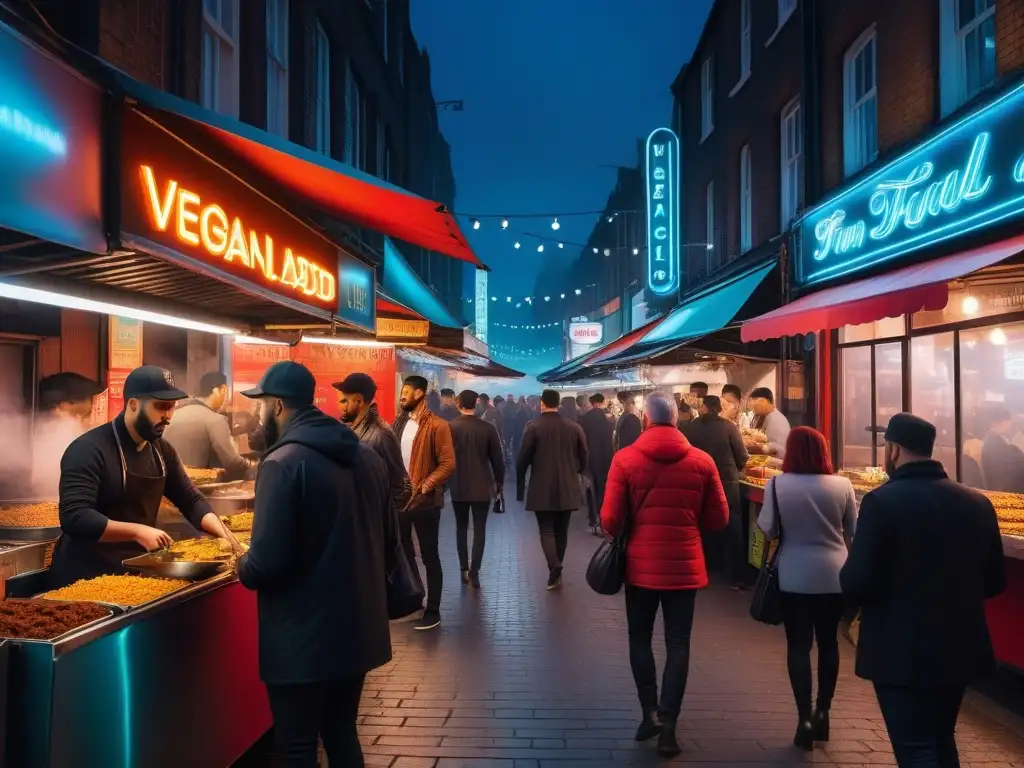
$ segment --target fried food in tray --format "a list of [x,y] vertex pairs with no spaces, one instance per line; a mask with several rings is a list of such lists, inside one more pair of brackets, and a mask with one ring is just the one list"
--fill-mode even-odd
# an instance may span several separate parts
[[105,575],[94,578],[78,581],[66,587],[45,593],[39,597],[49,600],[84,601],[107,603],[120,606],[134,607],[156,600],[191,584],[188,581],[131,575]]
[[755,442],[759,444],[769,443],[767,435],[764,431],[755,429],[748,427],[741,427],[740,429],[742,438],[746,442]]
[[746,463],[745,468],[762,467],[766,466],[770,462],[772,457],[766,454],[754,454],[756,455],[751,455]]
[[49,600],[31,600],[9,599],[0,602],[0,637],[19,639],[52,640],[87,624],[112,615],[111,608],[89,602],[57,602]]
[[219,469],[211,469],[186,466],[185,469],[187,475],[197,485],[209,484],[217,482],[221,476],[223,470]]
[[252,531],[254,514],[251,512],[244,512],[233,515],[220,517],[230,531],[235,532]]
[[999,529],[1002,534],[1016,536],[1024,536],[1024,521],[1014,522],[1001,519],[999,521]]
[[10,503],[0,502],[0,528],[48,528],[60,526],[59,513],[59,506],[57,501]]
[[175,543],[169,548],[169,552],[177,559],[190,562],[220,561],[230,557],[231,551],[229,543],[225,540],[212,538],[195,538],[181,540]]

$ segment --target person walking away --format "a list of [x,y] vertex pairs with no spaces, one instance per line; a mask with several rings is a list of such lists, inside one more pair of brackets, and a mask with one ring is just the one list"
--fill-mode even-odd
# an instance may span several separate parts
[[415,529],[421,557],[427,576],[427,595],[424,615],[413,627],[422,632],[436,627],[441,623],[440,606],[443,583],[443,572],[438,549],[439,528],[444,496],[444,486],[455,471],[456,463],[449,424],[428,409],[425,401],[427,381],[418,375],[405,378],[400,398],[401,414],[395,422],[394,431],[400,443],[403,460],[412,484],[412,496],[399,518],[403,546],[410,563],[416,562],[412,534]]
[[[678,408],[670,395],[655,393],[647,397],[641,436],[633,445],[614,454],[601,513],[602,526],[609,536],[627,535],[625,593],[630,662],[643,714],[635,740],[645,741],[658,735],[658,754],[671,757],[680,753],[675,730],[686,688],[696,591],[708,585],[700,532],[720,530],[728,521],[728,503],[712,457],[691,445],[677,428]],[[666,660],[659,702],[652,638],[659,605],[662,611],[665,630]]]
[[400,443],[387,422],[380,417],[375,400],[377,386],[372,377],[364,373],[354,373],[331,386],[339,392],[340,421],[353,430],[358,439],[375,451],[384,464],[390,496],[396,513],[402,511],[411,497],[411,483],[403,461]]
[[455,401],[456,393],[451,388],[444,388],[440,390],[441,404],[441,408],[438,415],[447,422],[453,421],[459,414]]
[[642,429],[642,423],[637,411],[633,394],[625,391],[619,391],[616,397],[622,408],[622,414],[617,421],[615,431],[615,451],[621,450],[633,444],[640,436]]
[[[492,498],[501,492],[504,483],[505,471],[504,457],[497,430],[489,423],[474,415],[478,393],[464,389],[459,395],[460,416],[450,424],[455,456],[456,470],[449,485],[449,489],[456,520],[456,539],[462,582],[478,589],[480,585],[479,576],[486,540],[486,525]],[[473,522],[473,544],[471,561],[468,552],[468,528],[471,513]]]
[[514,420],[512,455],[513,466],[517,455],[518,457],[522,444],[522,439],[527,425],[534,417],[534,405],[531,398],[522,397]]
[[746,441],[746,447],[751,454],[765,454],[780,459],[784,459],[786,442],[791,428],[787,417],[775,408],[773,392],[767,386],[753,389],[748,400],[755,415],[751,423],[751,428],[765,432],[768,442]]
[[581,393],[576,395],[575,399],[577,412],[581,419],[592,407],[588,397],[585,394]]
[[164,437],[175,449],[186,466],[207,469],[220,468],[224,470],[223,477],[226,481],[251,478],[255,472],[255,463],[240,455],[232,438],[230,425],[223,411],[227,401],[227,376],[219,371],[210,371],[203,375],[200,381],[199,396],[186,399],[177,408],[174,420],[166,428]]
[[366,673],[391,661],[386,585],[386,555],[398,545],[398,531],[383,462],[369,446],[362,445],[350,429],[313,406],[316,383],[311,371],[296,363],[285,361],[272,364],[256,387],[241,394],[262,401],[261,416],[269,447],[259,466],[255,494],[254,524],[250,550],[235,565],[241,585],[258,593],[259,672],[268,690],[278,765],[293,768],[315,768],[319,736],[332,765],[363,767],[364,763],[355,723]]
[[502,415],[492,403],[488,394],[478,394],[478,404],[475,413],[481,419],[495,427],[500,439],[502,438]]
[[[838,627],[844,612],[839,576],[856,529],[857,507],[853,486],[848,479],[834,474],[827,443],[823,435],[810,427],[796,427],[788,435],[782,474],[770,479],[764,494],[765,501],[757,523],[768,539],[781,538],[777,562],[782,614],[787,643],[787,666],[798,714],[794,745],[811,751],[814,741],[829,741],[829,714],[839,675]],[[815,641],[818,648],[818,686],[816,704],[812,711],[812,670],[810,656]]]
[[594,495],[594,505],[588,509],[591,513],[589,522],[592,532],[596,535],[600,535],[600,510],[603,504],[606,482],[614,451],[614,425],[606,409],[606,401],[603,394],[597,393],[590,397],[591,408],[579,420],[585,436],[588,456],[588,472]]
[[540,401],[541,415],[527,426],[520,452],[517,457],[517,500],[523,501],[528,471],[530,475],[525,509],[536,513],[541,543],[549,571],[547,589],[552,590],[561,586],[563,563],[567,545],[569,523],[572,511],[582,507],[582,498],[580,477],[588,469],[588,454],[585,435],[579,424],[559,415],[559,393],[554,390],[544,390]]
[[890,481],[863,497],[856,535],[839,578],[844,595],[862,610],[855,673],[873,683],[898,765],[959,766],[955,728],[965,688],[993,674],[996,668],[983,602],[1002,593],[1006,584],[1004,553],[993,503],[980,493],[948,478],[941,463],[931,458],[937,430],[930,422],[903,412],[890,418],[885,434],[885,465]]
[[736,425],[722,417],[722,402],[718,396],[704,396],[700,410],[700,416],[683,430],[690,443],[695,447],[709,454],[716,465],[729,506],[729,516],[728,525],[714,537],[719,545],[712,548],[722,572],[734,589],[743,589],[745,584],[746,552],[742,520],[742,506],[739,482],[739,476],[749,457],[744,445],[739,429]]
[[518,447],[517,426],[520,416],[520,412],[526,403],[517,403],[513,395],[510,395],[503,414],[502,425],[503,448],[506,455],[506,463],[511,465],[514,461]]
[[580,413],[579,415],[575,398],[570,396],[564,396],[561,399],[558,411],[563,418],[578,422]]

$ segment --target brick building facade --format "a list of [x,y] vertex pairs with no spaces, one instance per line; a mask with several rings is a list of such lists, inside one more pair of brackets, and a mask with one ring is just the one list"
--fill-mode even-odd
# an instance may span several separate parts
[[[409,0],[78,0],[57,7],[47,4],[39,6],[48,24],[63,36],[139,80],[285,137],[453,208],[455,189],[449,146],[440,132],[431,84],[429,58],[416,42],[410,25]],[[416,271],[457,315],[463,311],[463,263],[404,244],[398,244]],[[378,234],[341,226],[342,235],[380,253],[383,240]]]

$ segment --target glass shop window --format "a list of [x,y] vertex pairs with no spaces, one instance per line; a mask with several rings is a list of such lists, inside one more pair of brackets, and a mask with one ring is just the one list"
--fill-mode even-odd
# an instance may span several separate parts
[[874,322],[855,326],[848,325],[839,329],[839,344],[845,344],[901,337],[905,335],[905,315],[896,317],[884,318]]
[[954,383],[954,334],[949,332],[913,338],[910,343],[910,411],[936,425],[937,434],[933,457],[942,463],[950,478],[957,478],[955,411],[956,399]]
[[860,469],[882,465],[884,458],[884,444],[882,433],[890,418],[903,409],[903,354],[901,341],[841,348],[840,396],[841,412],[839,467],[846,469]]

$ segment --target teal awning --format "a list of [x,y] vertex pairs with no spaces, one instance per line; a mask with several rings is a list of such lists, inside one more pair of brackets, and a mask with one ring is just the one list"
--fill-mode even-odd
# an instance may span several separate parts
[[381,283],[387,296],[414,311],[434,325],[454,329],[462,329],[465,325],[457,319],[419,277],[404,258],[389,238],[384,237],[384,254],[383,275]]

